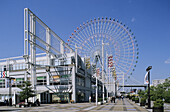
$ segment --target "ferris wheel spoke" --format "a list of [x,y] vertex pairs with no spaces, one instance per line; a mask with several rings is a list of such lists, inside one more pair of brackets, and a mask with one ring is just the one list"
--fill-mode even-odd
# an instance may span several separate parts
[[99,33],[102,34],[103,21],[103,17],[101,21],[100,19],[100,26]]
[[94,28],[92,21],[91,19],[91,24],[92,28],[91,26],[92,30],[92,37],[94,45],[96,45],[94,38],[94,36],[95,32],[93,31],[95,31]]
[[94,19],[94,22],[95,34],[97,34],[97,26],[96,19]]
[[109,34],[110,30],[111,30],[112,26],[115,27],[116,25],[115,23],[113,26],[113,23],[115,22],[111,21],[110,20],[110,24],[108,24],[108,28],[109,26],[108,30],[105,30],[105,33],[108,34]]
[[116,64],[117,65],[115,65],[118,71],[126,73],[128,71],[126,69]]
[[107,34],[106,31],[110,29],[108,29],[110,22],[110,20],[107,21],[106,29],[104,30],[103,30],[105,34]]
[[[82,35],[78,33],[78,36],[83,40],[82,45],[85,46],[83,45],[85,41],[86,43],[87,41],[88,40],[84,34],[82,34]],[[87,44],[89,47],[90,49],[91,44],[90,46],[87,42]],[[83,39],[83,37],[84,37],[84,38]],[[86,47],[87,47],[87,46],[86,45]]]
[[[118,37],[119,39],[119,35],[123,33],[123,31],[119,26],[116,31],[114,30],[111,35],[114,35],[116,40]],[[122,30],[122,31],[121,32],[121,30]]]
[[115,35],[115,31],[119,32],[117,31],[119,27],[117,24],[114,29],[113,27],[108,34],[110,35],[114,34],[112,35]]
[[[82,43],[83,45],[87,43],[87,45],[90,49],[91,47],[91,45],[89,44],[92,44],[87,42],[88,40],[86,33],[83,34],[82,32],[82,36],[84,37],[84,42]],[[84,32],[84,31],[83,30],[83,32]],[[84,34],[85,34],[85,35],[84,36]],[[80,35],[80,37],[81,37],[81,36]]]
[[119,63],[119,67],[120,66],[124,68],[129,68],[130,65],[131,67],[131,63],[123,62],[120,61]]
[[112,21],[107,32],[105,33],[111,35],[112,31],[118,26]]
[[89,23],[88,28],[91,36],[88,37],[93,39],[92,40],[93,45],[95,45],[95,43],[93,37],[93,32],[92,28],[91,30],[92,26],[90,28],[91,23]]
[[73,44],[75,47],[75,45],[79,45],[81,43],[76,39],[72,38],[72,40],[70,40],[70,44]]
[[113,35],[117,32],[119,32],[120,28],[118,23],[114,22],[115,27],[112,27],[112,28],[109,33],[111,35]]
[[[86,40],[83,42],[82,42],[80,46],[81,46],[88,49],[88,50],[91,49],[91,46],[88,42],[90,41]],[[85,44],[85,45],[84,46],[84,44]]]
[[108,20],[104,20],[104,24],[102,30],[102,34],[104,34],[104,32],[106,29],[105,25],[106,27],[106,21]]
[[[84,30],[83,30],[85,35],[87,36],[85,36],[87,40],[90,39],[90,35],[86,26]],[[93,45],[93,44],[90,40],[89,44],[91,45],[89,47]],[[85,41],[86,41],[86,40],[85,39]]]
[[93,22],[91,19],[91,24],[92,28],[91,26],[92,30],[92,33],[94,36],[95,32]]
[[[77,46],[83,46],[82,43],[78,42],[76,43],[75,42],[69,45],[71,45],[75,47],[76,44]],[[89,49],[88,46],[84,46],[84,48]],[[83,47],[82,48],[83,48]]]

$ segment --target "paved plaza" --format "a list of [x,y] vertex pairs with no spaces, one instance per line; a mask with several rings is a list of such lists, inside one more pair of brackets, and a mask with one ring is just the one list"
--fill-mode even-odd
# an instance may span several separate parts
[[[116,102],[117,103],[110,103],[102,105],[98,105],[97,107],[94,103],[88,104],[90,103],[84,103],[66,104],[43,104],[39,107],[35,107],[21,108],[10,107],[2,106],[0,107],[0,111],[8,112],[124,112],[122,111],[134,112],[139,111],[144,112],[153,111],[150,109],[151,110],[147,110],[143,107],[141,107],[137,104],[127,99],[121,100],[117,99]],[[166,112],[170,111],[170,105],[166,105],[165,112]]]

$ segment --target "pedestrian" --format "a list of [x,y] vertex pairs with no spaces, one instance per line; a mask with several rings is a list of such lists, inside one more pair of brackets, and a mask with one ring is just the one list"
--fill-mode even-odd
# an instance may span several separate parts
[[113,97],[113,100],[115,104],[115,97]]
[[7,100],[5,98],[4,103],[7,107]]
[[12,106],[12,98],[10,98],[9,101],[9,106]]
[[36,105],[39,106],[40,106],[40,103],[38,98],[36,101]]
[[91,105],[91,96],[89,96],[89,102]]
[[122,94],[122,101],[124,97]]
[[6,101],[6,106],[10,105],[9,104],[8,98]]

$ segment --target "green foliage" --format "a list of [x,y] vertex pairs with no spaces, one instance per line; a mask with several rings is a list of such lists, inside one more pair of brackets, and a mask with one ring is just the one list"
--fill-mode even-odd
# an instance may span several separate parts
[[136,96],[135,101],[138,101],[140,99],[137,97]]
[[165,102],[170,103],[170,89],[166,91],[165,90],[164,96]]
[[[165,82],[162,84],[157,85],[156,87],[152,86],[150,88],[150,93],[151,99],[152,101],[156,101],[158,99],[165,99],[165,102],[170,103],[170,77],[169,79],[165,79]],[[146,89],[145,94],[144,96],[142,92],[139,92],[139,95],[142,99],[143,97],[147,99],[148,97],[148,92],[147,94],[148,90],[147,91]]]
[[157,99],[154,103],[154,107],[163,107],[164,106],[164,102],[160,99]]
[[140,98],[145,98],[146,100],[147,95],[146,91],[142,90],[138,92]]
[[35,91],[31,90],[34,88],[31,87],[31,83],[28,81],[24,81],[24,84],[23,85],[19,87],[19,88],[23,91],[19,92],[19,98],[20,96],[21,100],[25,100],[26,98],[28,103],[28,99],[30,97],[32,97],[37,96],[35,95]]
[[135,97],[132,97],[132,101],[135,101]]
[[141,103],[146,103],[146,99],[145,98],[141,98]]
[[104,101],[102,99],[102,98],[98,98],[98,102]]

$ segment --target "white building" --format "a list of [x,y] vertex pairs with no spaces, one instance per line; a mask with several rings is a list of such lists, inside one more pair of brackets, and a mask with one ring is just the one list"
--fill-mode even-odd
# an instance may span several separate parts
[[154,79],[156,80],[152,80],[152,84],[153,86],[157,86],[159,84],[163,84],[165,81],[165,79]]
[[[90,96],[92,95],[92,79],[91,70],[89,69],[85,69],[85,58],[80,58],[78,55],[78,67],[76,70],[75,61],[75,54],[73,53],[67,53],[65,59],[59,59],[51,60],[51,68],[49,65],[47,68],[47,60],[46,56],[43,55],[45,54],[39,55],[36,59],[36,65],[40,65],[36,67],[36,76],[35,89],[37,94],[36,99],[39,99],[41,103],[47,103],[64,102],[68,102],[71,100],[78,102],[88,101]],[[12,88],[11,92],[13,101],[13,105],[21,101],[19,99],[18,97],[19,91],[22,91],[16,86],[24,84],[22,83],[27,80],[33,82],[31,81],[32,79],[30,73],[28,73],[27,66],[29,66],[29,64],[25,64],[25,61],[22,56],[20,57],[14,57],[6,59],[1,59],[0,66],[0,70],[3,71],[8,71],[9,77],[12,77],[11,84]],[[9,89],[10,91],[8,78],[0,78],[0,100],[3,101],[6,99],[9,99]],[[30,101],[33,100],[30,97]],[[99,85],[101,85],[100,82]]]

